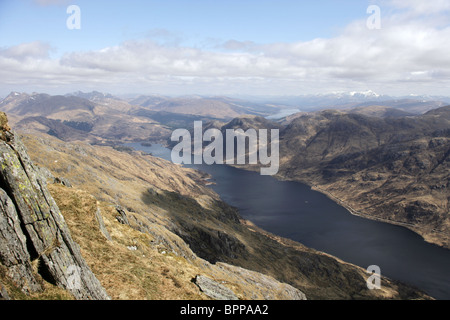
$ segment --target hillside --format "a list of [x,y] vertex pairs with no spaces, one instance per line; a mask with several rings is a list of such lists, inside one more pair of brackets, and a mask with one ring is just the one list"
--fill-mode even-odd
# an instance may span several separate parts
[[368,116],[385,118],[390,117],[400,117],[413,116],[414,114],[399,109],[383,106],[378,106],[374,105],[376,106],[366,106],[354,108],[349,110],[348,112],[350,113],[364,115]]
[[165,98],[158,96],[148,97],[142,96],[130,102],[140,106],[148,110],[165,112],[186,115],[193,115],[207,118],[227,120],[244,115],[253,115],[266,116],[277,112],[279,108],[261,103],[257,103],[224,97],[208,97],[192,96],[173,98]]
[[15,128],[25,130],[30,133],[47,133],[67,141],[84,141],[95,144],[104,144],[113,145],[119,142],[133,141],[164,140],[170,133],[167,127],[150,118],[131,114],[139,109],[139,108],[110,95],[94,92],[89,94],[77,93],[76,95],[56,96],[35,93],[31,94],[13,92],[0,102],[0,110],[8,114],[12,124]]
[[437,96],[425,96],[415,95],[392,97],[394,96],[380,95],[370,90],[363,92],[339,92],[324,94],[317,94],[298,96],[288,96],[273,98],[278,103],[283,103],[290,106],[294,106],[304,111],[314,112],[326,109],[341,110],[345,110],[375,106],[382,106],[399,110],[417,115],[423,114],[433,109],[445,106],[450,102],[449,97]]
[[276,112],[276,107],[223,97],[209,98],[194,96],[190,97],[172,98],[157,96],[142,96],[128,101],[106,94],[94,91],[89,93],[77,92],[71,94],[55,96],[36,93],[31,94],[12,92],[0,102],[0,110],[7,113],[13,126],[18,129],[31,134],[38,133],[46,133],[66,141],[84,141],[92,144],[109,145],[116,145],[126,142],[144,141],[161,142],[167,140],[173,130],[177,128],[190,128],[195,121],[227,121],[243,115],[267,115],[271,112]]
[[155,111],[164,111],[174,113],[194,115],[204,116],[225,119],[233,118],[248,113],[244,108],[220,101],[210,99],[194,98],[180,98],[176,99],[172,99],[160,103],[150,108]]
[[[428,112],[421,116],[375,117],[357,113],[329,110],[312,113],[301,113],[284,123],[280,133],[280,165],[279,178],[299,181],[303,182],[328,195],[335,201],[345,206],[355,214],[405,226],[422,235],[426,240],[445,247],[450,248],[450,219],[449,215],[450,157],[450,107],[442,107]],[[262,124],[252,124],[257,128]]]

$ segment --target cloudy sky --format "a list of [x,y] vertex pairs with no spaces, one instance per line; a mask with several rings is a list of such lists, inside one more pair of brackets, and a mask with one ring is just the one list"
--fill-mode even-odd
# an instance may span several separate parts
[[[236,95],[294,95],[322,93],[337,91],[359,91],[372,90],[381,94],[400,95],[415,94],[450,95],[450,0],[320,0],[316,1],[284,0],[113,0],[0,0],[0,97],[7,95],[10,91],[60,93],[97,90],[117,94],[134,93]],[[70,5],[78,5],[80,16],[68,9]]]

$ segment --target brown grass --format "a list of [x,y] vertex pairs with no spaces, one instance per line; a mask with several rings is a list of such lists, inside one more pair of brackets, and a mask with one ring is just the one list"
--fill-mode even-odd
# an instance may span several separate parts
[[[97,203],[96,199],[84,191],[71,189],[60,185],[49,185],[50,190],[67,222],[75,241],[80,245],[82,254],[91,268],[112,298],[121,300],[164,299],[176,300],[181,299],[204,299],[198,289],[191,281],[200,271],[191,265],[182,258],[160,253],[157,247],[152,246],[153,236],[137,231],[129,226],[120,224],[115,218],[116,213],[115,208],[105,203]],[[108,241],[102,234],[94,217],[99,204],[106,227],[110,233],[113,241]],[[136,246],[138,250],[132,251],[127,247]]]

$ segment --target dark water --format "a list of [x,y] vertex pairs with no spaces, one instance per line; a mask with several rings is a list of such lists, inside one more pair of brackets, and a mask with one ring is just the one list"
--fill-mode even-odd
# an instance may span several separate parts
[[[416,286],[437,299],[450,299],[450,251],[425,242],[421,237],[406,228],[366,219],[351,215],[346,209],[338,205],[320,193],[311,190],[308,186],[295,182],[280,181],[268,176],[262,176],[257,172],[250,172],[222,165],[194,165],[190,166],[209,173],[216,184],[211,186],[225,202],[239,208],[242,217],[270,232],[302,243],[307,246],[330,254],[365,268],[371,265],[379,265],[382,275]],[[157,145],[150,147],[143,147],[139,144],[128,144],[136,149],[149,152],[156,156],[170,160],[170,150]]]

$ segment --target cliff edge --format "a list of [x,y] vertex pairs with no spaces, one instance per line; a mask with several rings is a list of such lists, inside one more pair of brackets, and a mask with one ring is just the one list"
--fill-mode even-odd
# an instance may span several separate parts
[[0,262],[0,266],[9,278],[26,294],[42,291],[42,282],[40,278],[56,286],[69,291],[76,299],[85,300],[106,300],[110,298],[83,258],[79,247],[73,240],[67,225],[59,209],[47,188],[46,180],[30,159],[23,144],[16,134],[9,128],[5,112],[0,112]]

